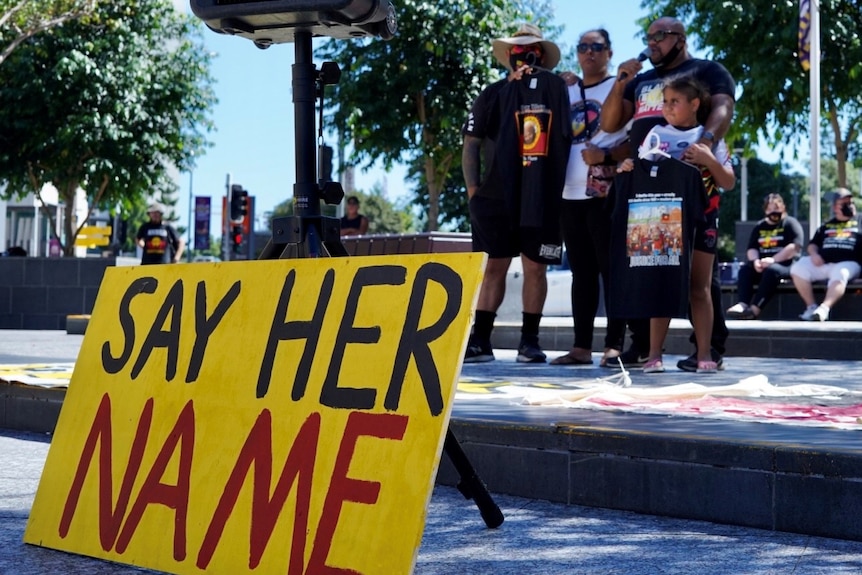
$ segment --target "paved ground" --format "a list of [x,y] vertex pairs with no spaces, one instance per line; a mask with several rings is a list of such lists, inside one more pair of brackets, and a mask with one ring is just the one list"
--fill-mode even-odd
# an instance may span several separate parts
[[[415,573],[419,575],[450,575],[457,573],[474,575],[647,574],[733,574],[818,575],[859,574],[862,570],[862,543],[772,532],[550,503],[497,495],[496,500],[507,516],[501,529],[487,530],[471,502],[463,499],[455,489],[438,487],[433,496]],[[47,437],[27,433],[0,431],[0,563],[0,575],[117,575],[154,572],[26,545],[21,540],[49,444]]]
[[[465,501],[454,489],[440,487],[435,491],[415,572],[423,575],[480,574],[554,575],[565,574],[769,574],[862,574],[862,543],[679,520],[500,496],[495,498],[507,517],[501,529],[487,531],[471,501]],[[54,575],[152,573],[147,571],[21,544],[21,540],[50,442],[50,437],[0,429],[0,575]],[[75,361],[82,337],[58,332],[15,332],[0,329],[0,363]],[[626,421],[635,426],[695,426],[699,433],[773,433],[790,441],[807,440],[832,442],[841,437],[851,449],[858,440],[854,431],[835,435],[829,430],[748,424],[738,426],[701,420],[669,422],[667,418],[629,415]],[[606,372],[596,367],[574,368],[519,366],[503,351],[499,361],[480,367],[471,366],[463,373],[470,377],[545,380],[557,378],[590,377]],[[775,361],[768,367],[785,375],[787,382],[809,377],[822,383],[847,385],[850,379],[859,385],[862,363]],[[535,417],[536,409],[477,400],[456,402],[455,416]],[[727,383],[763,369],[763,362],[744,358],[730,358],[725,372],[707,377],[718,383]],[[542,418],[573,417],[572,410],[542,411]],[[579,414],[600,422],[622,416],[614,413]],[[653,385],[641,374],[636,374],[635,385]],[[666,376],[689,381],[691,376],[671,371]]]

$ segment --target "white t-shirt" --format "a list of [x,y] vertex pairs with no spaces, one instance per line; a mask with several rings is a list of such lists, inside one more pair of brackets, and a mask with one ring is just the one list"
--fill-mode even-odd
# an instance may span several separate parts
[[586,100],[582,99],[581,88],[577,85],[568,87],[571,106],[570,120],[573,133],[573,138],[562,197],[568,200],[580,200],[589,199],[586,192],[587,186],[588,167],[584,162],[581,152],[589,142],[598,147],[609,148],[616,146],[625,139],[627,131],[625,127],[618,131],[610,134],[600,130],[600,117],[603,104],[612,87],[615,78],[611,76],[597,84],[583,87]]
[[[658,161],[662,156],[652,151],[657,145],[658,149],[676,159],[681,160],[684,152],[689,146],[700,139],[704,130],[703,126],[699,126],[685,130],[678,129],[670,125],[654,126],[647,135],[646,139],[640,145],[638,149],[639,157],[652,161]],[[713,149],[713,153],[720,164],[727,165],[731,162],[730,151],[722,138]]]

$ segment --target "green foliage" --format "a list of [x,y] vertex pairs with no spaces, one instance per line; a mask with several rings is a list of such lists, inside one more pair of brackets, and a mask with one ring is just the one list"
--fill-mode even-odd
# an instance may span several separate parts
[[[800,65],[797,52],[799,1],[752,0],[747,2],[717,2],[702,0],[644,0],[641,5],[650,10],[649,22],[659,15],[675,16],[686,24],[689,38],[727,68],[737,81],[739,95],[729,141],[742,137],[754,143],[760,134],[773,146],[791,146],[809,133],[809,75]],[[858,0],[820,0],[821,10],[821,78],[824,127],[830,125],[832,149],[842,165],[847,153],[859,154],[859,131],[862,126],[862,92],[859,87],[862,76],[862,22]]]
[[404,233],[410,231],[412,227],[412,218],[404,210],[398,210],[394,204],[382,195],[381,187],[375,186],[370,193],[357,192],[353,194],[360,200],[360,212],[369,219],[369,228],[368,233],[378,234],[383,233]]
[[133,206],[172,192],[176,189],[168,170],[173,166],[186,171],[207,146],[205,133],[211,129],[209,113],[215,101],[209,69],[209,55],[202,42],[200,24],[188,16],[177,13],[169,0],[119,0],[101,3],[93,20],[69,22],[47,34],[34,36],[19,47],[0,68],[0,181],[6,181],[8,196],[37,192],[48,182],[55,184],[66,207],[64,250],[71,255],[77,228],[87,222],[74,222],[74,197],[79,187],[85,191],[90,209]]
[[465,195],[463,185],[450,185],[454,178],[460,181],[461,127],[471,104],[482,88],[500,78],[500,70],[493,67],[491,40],[514,33],[517,22],[527,20],[542,22],[550,20],[553,12],[548,0],[510,2],[505,0],[403,0],[397,4],[399,31],[395,38],[387,42],[376,40],[331,41],[324,45],[318,56],[338,62],[343,72],[340,84],[331,88],[337,108],[331,111],[335,127],[353,146],[352,165],[369,166],[380,159],[387,167],[399,161],[411,166],[410,179],[416,186],[414,192],[425,212],[425,229],[436,230],[440,220],[447,221],[460,214],[441,213],[441,206],[464,207],[457,199],[449,200],[451,194]]
[[23,42],[34,35],[47,31],[62,25],[68,21],[76,19],[90,20],[98,0],[0,0],[0,64]]

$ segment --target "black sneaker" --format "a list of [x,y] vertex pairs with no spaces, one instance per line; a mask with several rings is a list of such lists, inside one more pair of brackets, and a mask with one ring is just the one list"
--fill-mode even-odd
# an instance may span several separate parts
[[465,352],[464,363],[478,363],[494,361],[495,359],[491,345],[489,341],[476,341],[471,335],[467,348]]
[[517,361],[523,363],[546,363],[546,356],[538,344],[538,340],[521,339],[518,349]]
[[[697,355],[696,352],[677,363],[677,367],[681,370],[688,372],[697,372],[698,364]],[[725,369],[722,356],[714,349],[711,349],[711,354],[712,360],[716,362],[718,371],[721,371]]]
[[[649,359],[649,354],[641,354],[633,347],[628,348],[630,349],[624,351],[619,357],[619,359],[626,368],[635,367],[643,367]],[[609,362],[609,367],[619,367],[619,361],[617,361]]]

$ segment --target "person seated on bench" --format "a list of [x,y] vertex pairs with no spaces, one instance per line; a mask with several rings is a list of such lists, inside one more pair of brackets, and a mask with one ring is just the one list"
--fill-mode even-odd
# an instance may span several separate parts
[[[824,321],[828,319],[831,308],[843,296],[848,282],[859,276],[862,257],[862,239],[859,234],[860,227],[851,192],[845,188],[839,188],[833,193],[832,202],[833,218],[820,226],[807,246],[807,256],[801,258],[791,266],[791,275],[797,291],[807,306],[800,319],[808,321]],[[815,301],[812,281],[828,280],[827,289],[823,303],[818,306]]]
[[[726,316],[731,319],[757,319],[764,307],[774,295],[782,279],[790,279],[790,267],[800,253],[804,240],[803,230],[799,221],[786,213],[786,207],[782,196],[776,192],[766,196],[763,206],[765,217],[756,224],[751,233],[746,252],[747,260],[739,269],[737,285],[738,302],[726,310]],[[753,291],[757,283],[757,292]]]

